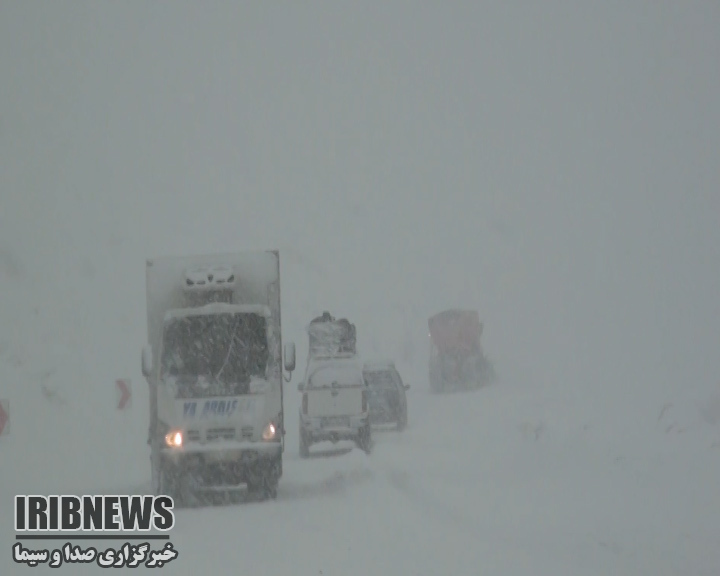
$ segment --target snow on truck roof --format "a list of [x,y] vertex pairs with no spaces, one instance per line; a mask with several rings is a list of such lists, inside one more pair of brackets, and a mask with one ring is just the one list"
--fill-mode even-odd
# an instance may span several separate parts
[[214,289],[218,288],[225,289],[234,288],[235,276],[232,266],[220,265],[214,266],[204,266],[186,269],[184,274],[185,278],[185,288],[194,290],[203,289]]
[[244,305],[215,302],[198,307],[170,310],[165,313],[164,319],[166,322],[173,319],[184,318],[193,316],[244,313],[258,314],[267,318],[271,317],[271,312],[269,307],[265,305],[244,304]]
[[429,322],[432,323],[439,321],[447,321],[455,319],[460,319],[472,321],[477,320],[479,323],[480,319],[479,314],[477,310],[467,309],[453,308],[444,310],[435,314],[429,318]]

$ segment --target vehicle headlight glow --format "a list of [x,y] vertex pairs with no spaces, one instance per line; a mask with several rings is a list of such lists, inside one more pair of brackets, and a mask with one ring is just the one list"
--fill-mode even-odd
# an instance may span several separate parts
[[274,439],[277,431],[275,426],[271,421],[263,431],[262,436],[263,440],[269,441]]
[[181,431],[172,431],[165,435],[165,441],[168,447],[181,447],[183,444],[183,437]]

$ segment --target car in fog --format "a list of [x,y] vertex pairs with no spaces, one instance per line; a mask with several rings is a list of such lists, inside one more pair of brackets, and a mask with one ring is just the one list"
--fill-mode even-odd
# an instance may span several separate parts
[[409,384],[404,383],[392,360],[373,360],[364,362],[363,369],[363,376],[369,391],[370,424],[375,427],[382,427],[394,424],[398,430],[403,430],[407,426],[408,417],[406,391],[410,388]]

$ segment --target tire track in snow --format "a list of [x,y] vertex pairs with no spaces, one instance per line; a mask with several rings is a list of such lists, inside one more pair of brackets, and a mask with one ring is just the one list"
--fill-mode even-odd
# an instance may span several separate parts
[[393,488],[425,513],[435,519],[462,528],[466,531],[477,532],[479,527],[477,521],[459,513],[446,503],[427,490],[420,489],[407,472],[395,469],[390,469],[385,472],[387,480]]
[[[376,474],[380,505],[385,502],[388,510],[400,507],[403,529],[408,532],[409,542],[405,542],[414,564],[420,567],[409,573],[426,574],[452,573],[457,574],[475,574],[479,566],[483,566],[483,572],[488,574],[499,572],[509,554],[507,542],[499,542],[497,536],[484,530],[485,523],[454,508],[453,503],[445,501],[442,494],[423,484],[422,477],[415,477],[413,473],[399,468],[391,463],[387,463]],[[526,564],[525,555],[521,552],[512,559],[512,564]]]
[[278,488],[278,501],[283,501],[299,499],[307,499],[325,497],[334,495],[343,494],[349,489],[373,480],[374,474],[370,469],[364,468],[340,470],[318,481],[296,481],[288,482],[283,486]]

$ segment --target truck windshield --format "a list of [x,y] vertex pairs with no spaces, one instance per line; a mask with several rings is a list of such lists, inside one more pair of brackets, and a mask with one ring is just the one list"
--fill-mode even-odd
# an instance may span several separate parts
[[165,327],[161,364],[163,375],[177,377],[181,397],[201,395],[231,395],[246,394],[250,392],[250,382],[253,377],[264,378],[268,360],[268,350],[266,320],[263,316],[252,313],[227,313],[229,314],[194,315],[171,320]]

